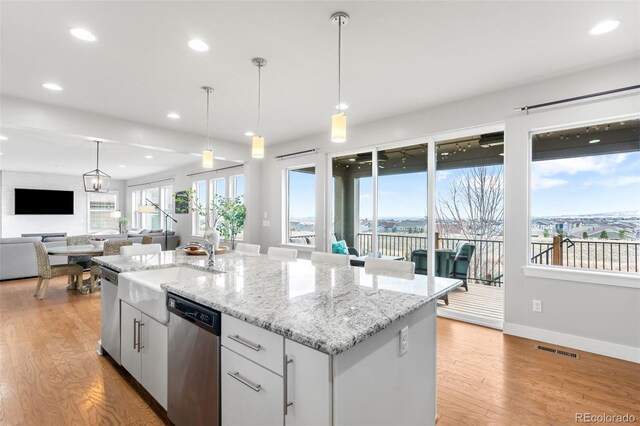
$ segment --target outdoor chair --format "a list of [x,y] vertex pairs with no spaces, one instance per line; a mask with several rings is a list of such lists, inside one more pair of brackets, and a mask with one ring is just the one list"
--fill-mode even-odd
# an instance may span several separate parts
[[475,245],[469,242],[460,242],[457,246],[452,269],[451,278],[460,279],[463,283],[462,288],[463,286],[467,292],[468,288],[467,278],[470,264],[470,260],[474,253],[475,249]]
[[[120,248],[124,246],[130,246],[134,243],[132,240],[124,239],[118,239],[116,240],[108,240],[104,242],[103,251],[103,256],[120,255]],[[99,265],[95,264],[91,266],[90,273],[90,282],[89,291],[94,292],[96,280],[100,278],[101,269]]]
[[68,275],[70,278],[73,277],[73,282],[77,290],[82,291],[83,282],[82,281],[83,268],[78,264],[51,265],[45,244],[41,242],[34,242],[35,249],[38,268],[38,276],[37,287],[34,295],[40,299],[43,299],[47,291],[49,284],[51,278]]
[[[421,249],[417,249],[412,251],[411,256],[411,260],[415,265],[415,273],[422,275],[428,275],[428,254],[427,250]],[[448,293],[439,298],[444,301],[446,306],[449,304]]]

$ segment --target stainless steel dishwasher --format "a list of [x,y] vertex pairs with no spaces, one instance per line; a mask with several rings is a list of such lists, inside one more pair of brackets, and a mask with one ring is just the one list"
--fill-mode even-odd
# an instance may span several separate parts
[[170,420],[177,426],[220,425],[220,313],[169,292],[167,299],[167,307],[170,314],[169,324],[168,363],[168,404],[167,413]]
[[120,301],[117,296],[118,286],[118,272],[109,268],[103,266],[101,269],[101,337],[98,350],[100,354],[103,348],[119,365],[121,362],[120,329]]

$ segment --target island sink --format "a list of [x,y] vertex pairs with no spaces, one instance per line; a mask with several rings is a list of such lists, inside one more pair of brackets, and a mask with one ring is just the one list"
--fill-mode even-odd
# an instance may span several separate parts
[[220,271],[210,272],[204,271],[182,266],[123,273],[119,274],[118,296],[121,300],[140,310],[162,324],[167,324],[169,319],[166,304],[166,292],[161,288],[161,284],[176,282],[186,280],[201,280],[206,281]]

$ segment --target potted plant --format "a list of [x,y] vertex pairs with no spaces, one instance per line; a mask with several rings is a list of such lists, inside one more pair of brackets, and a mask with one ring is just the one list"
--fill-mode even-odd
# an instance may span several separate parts
[[246,216],[246,207],[242,200],[242,196],[232,198],[228,198],[217,195],[212,202],[212,207],[219,219],[223,220],[219,223],[218,223],[216,228],[224,238],[230,241],[232,249],[235,249],[235,242],[236,236],[242,232]]
[[124,217],[121,217],[118,222],[119,222],[119,233],[122,234],[124,229],[126,229],[126,225],[128,224],[128,218]]

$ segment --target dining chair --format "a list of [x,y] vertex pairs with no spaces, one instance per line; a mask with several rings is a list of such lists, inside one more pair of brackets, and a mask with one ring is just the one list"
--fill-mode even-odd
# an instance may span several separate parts
[[80,265],[74,264],[51,265],[45,244],[41,242],[34,242],[35,249],[38,268],[38,276],[37,287],[34,296],[38,297],[41,301],[43,299],[47,291],[51,277],[66,276],[73,277],[75,286],[75,288],[82,292],[82,279],[83,269]]
[[267,255],[271,257],[278,258],[285,260],[297,260],[297,250],[295,249],[275,247],[269,247],[268,250]]
[[144,255],[151,254],[157,254],[161,252],[161,244],[147,244],[145,245],[138,245],[124,246],[120,248],[120,254],[123,256]]
[[[103,248],[103,256],[120,255],[120,248],[124,246],[130,246],[133,244],[133,240],[123,239],[117,239],[115,240],[109,240],[105,241]],[[100,278],[101,269],[99,265],[93,264],[90,270],[90,282],[89,291],[94,292],[96,280]]]
[[320,252],[311,252],[311,262],[314,264],[329,264],[343,266],[350,266],[350,257],[347,255],[330,253]]
[[[80,235],[70,236],[66,237],[67,246],[80,245],[87,245],[91,244],[90,240],[90,236],[85,234],[86,235]],[[85,269],[90,267],[91,263],[90,256],[69,256],[67,262],[81,265]],[[71,284],[71,282],[68,283]]]
[[260,249],[260,245],[244,243],[238,243],[236,247],[236,252],[240,254],[251,255],[259,255]]
[[383,259],[372,257],[366,257],[364,266],[366,273],[379,274],[413,274],[415,270],[415,266],[414,262]]

